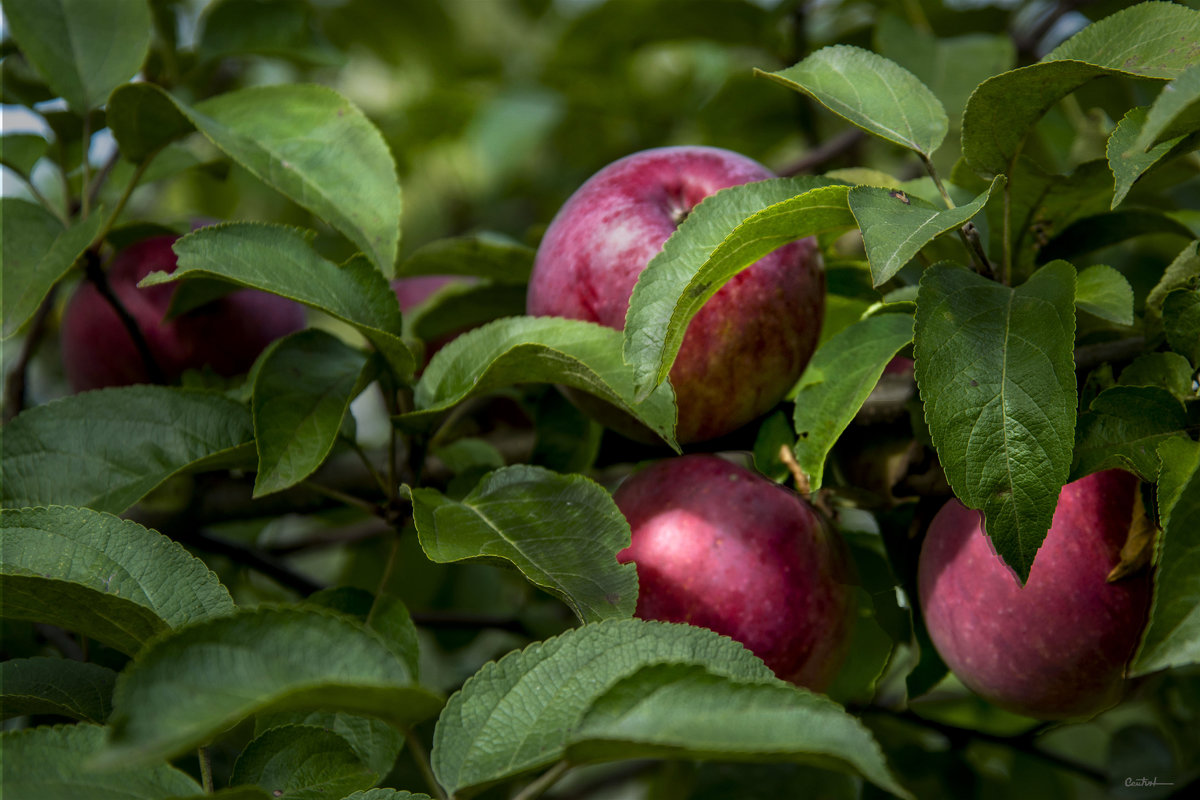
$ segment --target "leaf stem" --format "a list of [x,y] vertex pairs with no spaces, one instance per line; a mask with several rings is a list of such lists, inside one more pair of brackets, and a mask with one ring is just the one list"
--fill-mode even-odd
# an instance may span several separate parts
[[358,456],[369,474],[377,484],[383,494],[385,503],[390,497],[390,492],[388,486],[383,477],[361,445],[355,439],[348,437],[343,437],[343,439]]
[[7,422],[23,410],[26,398],[26,378],[29,364],[44,335],[47,321],[54,306],[57,290],[56,285],[49,292],[35,314],[22,344],[16,363],[5,380],[3,420]]
[[1012,261],[1011,231],[1012,205],[1011,180],[1006,182],[1004,190],[1003,225],[1003,259],[1001,281],[1005,286],[1011,285]]
[[114,151],[97,175],[90,188],[89,193],[90,203],[96,206],[101,191],[116,164],[120,159],[119,151]]
[[378,602],[378,598],[383,595],[394,571],[399,547],[399,533],[395,532],[393,536],[388,558],[378,584],[374,599],[366,617],[365,624],[370,628]]
[[34,183],[31,176],[27,176],[14,172],[22,181],[27,186],[35,200],[56,217],[65,227],[69,227],[69,220],[62,210],[54,206],[49,200],[37,187]]
[[207,746],[202,746],[198,748],[198,756],[202,781],[202,788],[205,793],[210,794],[214,792],[214,784],[212,772],[212,766],[211,755]]
[[567,761],[563,760],[557,763],[518,793],[512,800],[536,800],[560,779],[571,766]]
[[167,381],[163,371],[154,356],[142,331],[133,317],[115,293],[108,281],[106,273],[101,269],[97,252],[93,247],[84,254],[85,274],[87,278],[114,310],[133,342],[144,364],[148,377],[152,383],[164,385]]
[[301,481],[301,485],[317,493],[342,503],[362,510],[376,516],[383,516],[382,510],[380,506],[340,490],[320,484],[310,479]]
[[103,242],[116,223],[119,217],[146,170],[157,154],[158,150],[145,159],[142,163],[137,166],[130,180],[109,217],[93,243],[93,245]]
[[81,207],[81,218],[85,219],[89,216],[91,205],[91,199],[89,195],[89,188],[91,181],[90,148],[92,134],[90,113],[86,112],[83,115],[81,144],[82,154],[81,162],[82,174],[80,197]]
[[[969,256],[976,271],[987,277],[995,278],[995,271],[989,261],[983,248],[976,228],[969,221],[958,229],[959,235],[968,251]],[[929,157],[920,152],[921,159],[948,208],[953,210],[956,206],[949,194],[937,170]]]
[[404,732],[407,745],[415,763],[421,773],[432,793],[439,800],[449,800],[449,796],[437,780],[433,772],[428,754],[420,739],[411,728],[406,728]]

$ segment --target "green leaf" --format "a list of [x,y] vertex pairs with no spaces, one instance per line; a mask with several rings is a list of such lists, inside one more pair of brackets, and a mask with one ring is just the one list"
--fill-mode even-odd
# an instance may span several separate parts
[[1192,387],[1192,379],[1193,368],[1185,357],[1173,352],[1153,352],[1140,355],[1121,372],[1118,381],[1119,385],[1140,386],[1156,386],[1166,389],[1179,400],[1194,398],[1196,394]]
[[1147,629],[1130,671],[1136,676],[1166,668],[1200,663],[1200,444],[1181,437],[1160,443],[1158,448],[1162,469],[1158,490],[1158,501],[1163,527],[1157,548],[1157,570],[1154,586],[1154,599]]
[[96,209],[87,220],[81,221],[64,230],[61,223],[51,214],[40,207],[16,198],[4,197],[0,213],[0,222],[4,227],[3,247],[4,279],[2,304],[3,322],[3,338],[11,337],[34,315],[48,293],[75,263],[98,235],[105,216],[102,209]]
[[673,433],[676,414],[673,391],[668,383],[660,384],[645,401],[635,401],[633,371],[621,358],[622,333],[600,325],[577,320],[554,318],[514,317],[495,321],[457,337],[433,357],[413,392],[416,410],[401,418],[411,425],[429,425],[446,410],[471,397],[478,396],[500,387],[535,382],[563,384],[593,394],[637,419],[675,449]]
[[333,448],[352,400],[362,392],[374,377],[370,356],[321,330],[312,329],[299,332],[273,343],[260,358],[253,385],[252,408],[259,462],[253,495],[258,497],[290,487],[312,474],[323,462]]
[[199,784],[184,772],[161,762],[139,767],[121,764],[109,771],[90,770],[90,759],[103,747],[106,729],[88,724],[30,728],[0,733],[0,751],[3,755],[3,794],[10,800],[81,800],[164,800],[171,797],[199,794],[202,790]]
[[405,320],[410,334],[426,342],[434,342],[443,337],[450,337],[471,328],[499,318],[524,314],[526,306],[526,289],[525,285],[457,282],[443,287],[406,315]]
[[913,318],[905,314],[888,313],[869,317],[842,330],[819,348],[800,379],[795,397],[794,422],[797,438],[794,450],[797,461],[810,480],[811,489],[815,491],[822,486],[825,459],[840,435],[845,430],[877,383],[888,363],[913,337]]
[[63,658],[36,657],[7,660],[0,665],[0,719],[37,714],[50,714],[69,717],[78,720],[102,724],[111,712],[111,699],[116,673],[107,667]]
[[563,756],[570,734],[594,700],[619,680],[652,663],[700,663],[715,673],[745,680],[773,681],[773,673],[757,658],[735,641],[699,627],[635,620],[608,620],[574,629],[485,665],[449,700],[437,723],[432,754],[434,774],[449,793],[456,794],[469,787],[479,787],[554,763]]
[[861,230],[874,285],[879,286],[891,278],[936,237],[960,227],[983,210],[993,192],[1004,185],[1004,176],[996,176],[987,190],[965,205],[949,209],[939,208],[920,198],[898,191],[857,185],[848,192],[848,204]]
[[534,249],[495,234],[482,233],[436,240],[419,248],[401,263],[397,271],[397,276],[436,275],[456,275],[473,276],[501,283],[522,285],[528,282],[536,253]]
[[272,795],[259,787],[248,786],[220,789],[213,792],[188,795],[184,797],[174,796],[166,800],[275,800]]
[[319,727],[304,725],[286,725],[269,729],[256,737],[242,750],[234,766],[230,781],[231,786],[257,785],[283,800],[320,800],[331,797],[341,797],[348,793],[373,786],[380,777],[363,763],[348,742],[337,734]]
[[[1163,80],[1173,79],[1190,66],[1195,57],[1193,44],[1200,35],[1200,13],[1176,4],[1147,2],[1127,8],[1085,28],[1046,56],[1040,63],[1003,73],[980,84],[969,100],[963,116],[963,155],[971,166],[982,174],[1008,173],[1030,130],[1051,106],[1092,79],[1106,75],[1122,75]],[[1167,43],[1181,42],[1182,46],[1167,47]]]
[[404,603],[392,595],[382,594],[375,596],[364,590],[352,587],[337,587],[322,590],[310,595],[304,602],[335,610],[356,617],[371,630],[380,635],[391,650],[410,670],[415,679],[419,674],[419,646],[417,630]]
[[780,681],[735,680],[695,665],[664,664],[647,667],[617,683],[593,702],[572,734],[566,757],[582,761],[640,758],[662,758],[730,761],[793,761],[855,772],[898,797],[911,797],[890,772],[884,754],[869,729],[832,700]]
[[624,360],[633,366],[640,400],[665,381],[693,317],[729,280],[767,254],[792,241],[821,232],[845,230],[856,225],[846,206],[847,186],[830,186],[826,179],[805,177],[776,179],[726,188],[704,199],[689,214],[639,276],[632,294],[624,328]]
[[584,414],[560,392],[552,388],[544,392],[538,402],[535,413],[536,437],[529,463],[563,473],[575,472],[586,473],[590,470],[598,454],[603,432],[602,426]]
[[[39,159],[45,155],[49,145],[46,139],[39,134],[19,133],[0,134],[0,164],[13,170],[23,176],[28,177]],[[9,198],[5,197],[3,201],[8,202]]]
[[303,0],[222,0],[206,8],[202,21],[202,31],[197,48],[197,56],[202,63],[232,56],[253,54],[286,58],[305,64],[322,65],[339,65],[344,59],[339,52],[315,36],[312,6]]
[[1076,381],[1073,362],[1075,269],[1064,261],[1044,266],[1022,285],[1012,290],[961,268],[938,264],[924,271],[917,303],[914,344],[917,380],[930,432],[951,488],[964,505],[984,511],[987,531],[999,555],[1024,580],[1052,519],[1058,495],[1070,469],[1076,406]]
[[282,726],[314,726],[331,732],[347,742],[359,759],[378,775],[385,776],[391,771],[404,742],[403,734],[381,720],[338,712],[282,712],[271,714],[259,714],[256,719],[255,735],[260,735],[270,729]]
[[236,723],[256,713],[292,710],[339,710],[383,719],[403,727],[437,714],[443,699],[413,683],[410,671],[379,636],[349,617],[313,608],[257,608],[191,626],[155,640],[140,653],[136,661],[121,674],[114,693],[111,743],[97,760],[97,765],[138,764],[174,757],[206,743]]
[[1190,228],[1169,214],[1155,210],[1131,208],[1086,216],[1066,225],[1071,215],[1061,216],[1049,226],[1043,226],[1043,230],[1055,227],[1061,230],[1048,244],[1038,250],[1036,259],[1043,261],[1074,257],[1118,244],[1134,237],[1164,234],[1170,234],[1188,239],[1196,238]]
[[149,8],[146,0],[5,0],[4,13],[11,32],[25,55],[56,93],[67,101],[72,110],[80,114],[102,105],[112,90],[132,78],[140,69],[149,49],[152,28]]
[[416,794],[404,791],[387,788],[377,788],[364,791],[359,791],[347,796],[342,800],[432,800],[427,794],[420,793]]
[[583,622],[632,616],[637,602],[636,567],[616,562],[617,553],[630,545],[630,527],[606,490],[583,475],[560,475],[538,467],[518,465],[489,472],[461,502],[453,501],[434,489],[401,488],[413,505],[413,517],[423,550],[434,563],[447,563],[470,559],[502,559],[513,563],[527,579],[563,600]]
[[1195,132],[1200,128],[1200,63],[1185,70],[1163,88],[1148,110],[1145,122],[1132,148],[1139,153],[1147,153],[1153,147]]
[[1121,468],[1137,473],[1143,480],[1154,481],[1159,471],[1157,449],[1164,440],[1184,435],[1188,417],[1181,402],[1166,389],[1155,386],[1117,386],[1102,391],[1091,403],[1088,410],[1079,416],[1070,481],[1109,468]]
[[188,469],[214,468],[244,456],[253,436],[250,415],[244,406],[216,393],[152,386],[131,386],[84,393],[28,409],[0,429],[0,460],[3,480],[0,495],[4,508],[50,505],[74,505],[120,514],[173,475]]
[[812,97],[831,111],[867,132],[917,152],[928,158],[942,142],[948,131],[948,119],[941,103],[928,87],[909,71],[877,54],[850,45],[836,45],[819,50],[792,67],[773,73],[755,72],[776,82]]
[[126,653],[135,654],[148,639],[159,632],[233,612],[233,600],[205,564],[188,553],[181,545],[158,533],[112,515],[81,508],[52,507],[4,510],[0,524],[3,543],[0,572],[4,577],[3,617],[48,622],[87,635]]
[[1165,297],[1162,308],[1164,330],[1168,343],[1174,351],[1188,358],[1192,365],[1200,368],[1200,289],[1177,289],[1172,291]]
[[1172,154],[1183,140],[1183,136],[1156,145],[1146,150],[1137,149],[1136,145],[1146,124],[1148,109],[1140,106],[1129,110],[1109,137],[1106,149],[1107,158],[1115,179],[1115,191],[1111,204],[1113,209],[1125,199],[1135,182],[1148,170],[1160,161]]
[[1151,334],[1163,332],[1162,310],[1165,299],[1170,292],[1182,288],[1200,288],[1200,240],[1188,244],[1167,267],[1162,277],[1147,295],[1145,304],[1146,331]]
[[1077,309],[1085,311],[1106,320],[1122,325],[1128,326],[1133,324],[1133,290],[1127,280],[1121,273],[1109,266],[1097,263],[1080,271],[1077,277],[1075,302]]
[[123,158],[133,163],[139,164],[171,142],[195,130],[193,124],[180,110],[171,97],[153,84],[133,83],[118,87],[110,96],[106,109],[107,123],[117,141]]
[[190,275],[218,279],[284,296],[324,312],[354,327],[375,345],[401,380],[410,378],[416,365],[413,356],[401,339],[402,319],[393,293],[385,280],[361,259],[355,258],[340,267],[320,256],[310,245],[311,233],[290,227],[252,223],[229,223],[200,229],[178,240],[174,246],[179,265],[172,274],[153,273],[142,281],[143,285],[156,285]]
[[784,409],[780,408],[768,415],[761,424],[757,433],[752,453],[755,471],[778,483],[786,481],[790,474],[788,467],[780,456],[782,448],[793,449],[796,441],[792,426]]

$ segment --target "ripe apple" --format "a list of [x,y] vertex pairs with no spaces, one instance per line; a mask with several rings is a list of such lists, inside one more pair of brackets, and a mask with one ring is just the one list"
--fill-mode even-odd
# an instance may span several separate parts
[[[643,151],[616,161],[590,178],[570,197],[552,221],[538,249],[526,300],[529,315],[569,317],[623,329],[629,299],[639,275],[694,206],[719,189],[774,177],[765,167],[738,153],[710,147],[668,147]],[[712,438],[733,431],[773,407],[797,381],[817,344],[824,308],[824,271],[814,240],[810,238],[781,247],[732,279],[703,308],[690,324],[670,376],[679,409],[677,439],[687,443]],[[630,429],[610,412],[596,412],[597,402],[581,404],[602,422],[627,433]]]
[[927,627],[941,657],[966,686],[996,705],[1021,714],[1048,719],[1088,716],[1118,702],[1123,692],[1124,670],[1137,645],[1146,622],[1151,594],[1150,570],[1143,570],[1111,584],[1105,578],[1117,562],[1129,530],[1138,484],[1136,476],[1113,469],[1082,478],[1063,487],[1049,532],[1035,557],[1025,587],[999,557],[981,527],[981,514],[952,499],[933,519],[923,545],[918,568],[919,594]]
[[779,677],[816,690],[827,687],[840,666],[849,643],[852,606],[844,549],[802,498],[749,471],[714,456],[692,455],[664,460],[628,478],[616,491],[613,498],[632,528],[631,545],[617,555],[621,563],[636,562],[640,587],[636,613],[639,618],[694,624],[732,637],[760,657]]
[[[238,290],[169,320],[163,319],[176,287],[168,283],[139,289],[137,283],[152,271],[173,272],[177,262],[171,246],[177,237],[165,236],[143,240],[118,253],[107,273],[110,287],[134,319],[166,380],[175,381],[185,369],[209,366],[220,375],[231,376],[246,371],[269,342],[305,327],[304,307],[284,298],[252,290]],[[61,331],[61,354],[66,377],[75,391],[150,382],[146,364],[117,314],[91,282],[80,284],[65,310]]]

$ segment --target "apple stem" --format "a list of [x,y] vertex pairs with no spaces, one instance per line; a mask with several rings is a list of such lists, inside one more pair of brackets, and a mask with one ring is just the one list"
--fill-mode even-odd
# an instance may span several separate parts
[[95,249],[90,249],[85,254],[85,275],[114,310],[131,338],[143,361],[149,378],[153,384],[167,384],[165,374],[156,360],[138,324],[113,291],[105,273],[100,267],[99,256]]

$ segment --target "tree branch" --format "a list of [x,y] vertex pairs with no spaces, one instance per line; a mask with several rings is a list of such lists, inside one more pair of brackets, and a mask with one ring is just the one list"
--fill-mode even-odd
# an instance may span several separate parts
[[106,274],[100,266],[98,253],[92,248],[86,252],[84,258],[86,276],[115,311],[133,342],[147,370],[147,375],[151,382],[158,384],[166,384],[165,374],[156,360],[138,324],[112,289]]
[[23,410],[26,398],[27,372],[29,364],[44,335],[47,321],[53,308],[57,292],[57,285],[50,290],[40,305],[29,327],[16,362],[5,383],[3,420],[7,422]]

